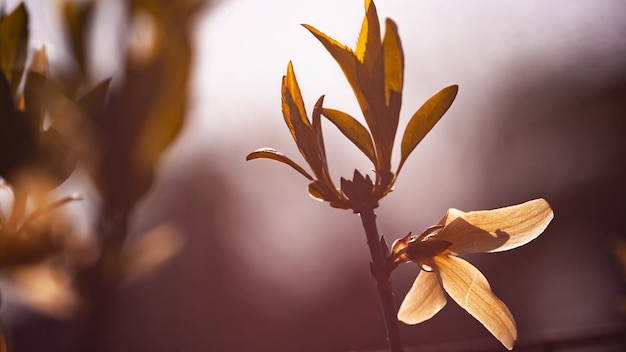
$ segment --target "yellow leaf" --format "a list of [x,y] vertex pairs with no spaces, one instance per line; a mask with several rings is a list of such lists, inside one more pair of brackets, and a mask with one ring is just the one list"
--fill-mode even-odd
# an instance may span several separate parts
[[368,131],[364,126],[351,116],[341,111],[323,108],[322,114],[327,118],[351,141],[376,165],[376,156],[372,139]]
[[445,113],[451,105],[457,95],[458,87],[456,84],[443,89],[428,100],[422,105],[409,121],[404,133],[401,144],[401,160],[396,174],[399,173],[407,158],[419,143],[434,126]]
[[391,19],[387,19],[386,24],[385,37],[383,43],[385,78],[385,102],[386,106],[390,106],[390,92],[402,93],[403,83],[404,60],[404,56],[396,24]]
[[357,43],[355,54],[357,59],[367,67],[372,68],[380,52],[381,42],[379,21],[374,3],[370,0],[365,0],[365,7],[366,15],[363,20]]
[[444,289],[452,299],[476,319],[495,337],[508,349],[511,350],[517,338],[516,324],[510,311],[500,299],[494,295],[487,280],[479,270],[463,259],[453,256],[436,256],[435,261]]
[[312,176],[296,163],[289,158],[285,155],[273,149],[269,148],[263,148],[255,151],[251,153],[246,157],[246,161],[264,158],[274,160],[286,164],[290,166],[301,174],[309,180],[312,181],[314,180]]

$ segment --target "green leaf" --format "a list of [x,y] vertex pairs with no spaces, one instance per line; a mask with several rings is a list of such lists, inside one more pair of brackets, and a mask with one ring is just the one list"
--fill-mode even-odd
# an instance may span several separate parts
[[290,166],[301,174],[309,180],[312,181],[314,180],[312,176],[296,163],[289,158],[283,154],[273,149],[269,148],[263,148],[255,151],[251,153],[246,157],[246,161],[265,158],[280,162],[286,164]]
[[14,96],[19,85],[24,69],[27,53],[28,29],[28,24],[29,20],[27,11],[23,2],[8,15],[0,20],[0,70],[5,76],[10,83],[11,89]]
[[452,85],[443,89],[425,102],[413,116],[410,120],[405,130],[401,145],[401,160],[396,174],[398,174],[407,158],[419,143],[434,126],[445,113],[451,105],[457,95],[458,89],[458,85]]
[[370,135],[368,131],[364,126],[351,116],[341,111],[324,108],[321,113],[340,129],[339,130],[351,141],[376,165],[376,156],[373,143]]

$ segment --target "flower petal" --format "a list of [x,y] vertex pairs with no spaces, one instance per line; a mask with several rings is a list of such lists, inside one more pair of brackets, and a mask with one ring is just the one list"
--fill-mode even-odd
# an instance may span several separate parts
[[517,336],[516,324],[510,311],[502,301],[494,295],[487,280],[478,269],[463,259],[452,256],[435,256],[435,262],[444,288],[450,297],[456,301],[459,305],[480,322],[495,337],[508,349],[512,349]]
[[453,243],[449,250],[458,253],[497,252],[508,250],[524,245],[539,236],[546,228],[555,215],[545,199],[536,199],[524,203],[492,210],[475,211],[466,213],[456,209],[449,209],[445,219],[445,226],[436,238]]
[[418,275],[413,285],[405,297],[399,309],[398,318],[403,323],[412,325],[420,323],[431,318],[444,307],[447,302],[445,295],[437,276],[436,272],[431,272],[421,271]]

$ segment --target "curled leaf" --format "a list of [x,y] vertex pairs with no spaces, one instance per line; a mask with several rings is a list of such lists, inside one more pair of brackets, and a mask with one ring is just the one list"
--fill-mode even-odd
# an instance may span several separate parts
[[290,166],[301,174],[309,180],[312,181],[314,180],[312,176],[296,163],[289,158],[285,155],[273,149],[269,148],[261,148],[251,153],[246,157],[246,161],[264,158],[274,160],[286,164]]

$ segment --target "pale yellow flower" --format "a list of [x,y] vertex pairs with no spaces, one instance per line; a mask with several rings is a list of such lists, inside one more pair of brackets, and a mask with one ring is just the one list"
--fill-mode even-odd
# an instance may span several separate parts
[[395,265],[411,261],[418,264],[422,270],[401,305],[398,314],[398,319],[407,324],[417,324],[429,319],[445,306],[447,301],[444,291],[457,303],[480,322],[508,349],[512,349],[517,337],[516,325],[513,316],[505,304],[493,293],[487,280],[479,270],[457,255],[468,253],[490,253],[504,251],[521,246],[531,241],[541,234],[553,218],[553,211],[544,199],[536,199],[522,204],[491,210],[465,212],[455,209],[449,209],[438,225],[431,227],[419,236],[408,235],[394,242],[391,253]]

